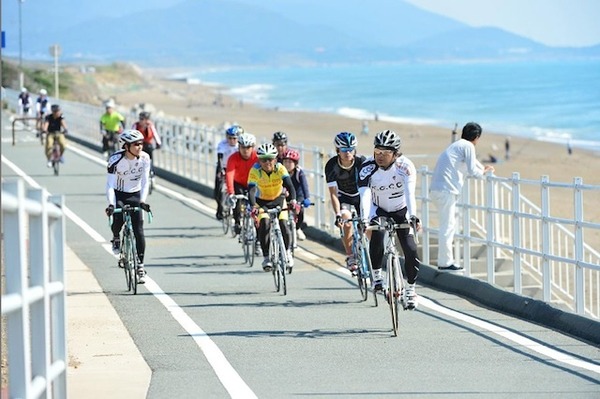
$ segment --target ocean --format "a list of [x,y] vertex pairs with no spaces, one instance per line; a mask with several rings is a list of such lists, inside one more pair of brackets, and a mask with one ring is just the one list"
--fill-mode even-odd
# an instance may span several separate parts
[[211,69],[188,73],[187,77],[207,84],[224,85],[223,94],[231,95],[245,102],[288,110],[336,113],[359,119],[373,119],[376,115],[380,120],[433,125],[453,129],[456,122],[459,127],[472,120],[481,124],[485,132],[524,137],[572,145],[600,151],[600,60],[581,61],[497,63],[429,63],[336,65],[301,67],[266,67]]

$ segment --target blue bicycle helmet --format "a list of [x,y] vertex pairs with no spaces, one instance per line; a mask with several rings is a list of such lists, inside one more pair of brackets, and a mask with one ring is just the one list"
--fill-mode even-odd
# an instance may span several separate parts
[[226,135],[229,136],[238,136],[243,133],[244,133],[244,128],[238,125],[231,125],[226,131]]
[[357,140],[354,134],[353,134],[349,132],[342,132],[338,134],[337,134],[334,141],[336,148],[355,148],[357,144]]

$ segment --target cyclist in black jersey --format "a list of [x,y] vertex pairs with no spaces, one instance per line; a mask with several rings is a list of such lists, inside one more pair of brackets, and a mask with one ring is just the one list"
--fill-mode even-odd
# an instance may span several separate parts
[[352,206],[360,215],[360,199],[357,186],[358,178],[358,173],[365,157],[356,155],[357,139],[353,133],[345,132],[340,132],[334,139],[337,155],[333,157],[326,163],[325,170],[325,175],[330,195],[330,199],[333,210],[336,216],[335,225],[342,229],[342,240],[346,253],[346,267],[353,272],[357,269],[357,265],[352,253],[351,242],[352,244],[352,226],[349,222],[342,225],[342,220],[347,220],[351,218]]
[[45,117],[42,127],[42,131],[47,135],[45,146],[45,152],[47,159],[47,167],[52,167],[52,161],[50,160],[54,144],[54,140],[57,140],[60,148],[60,162],[63,163],[64,161],[63,155],[66,147],[66,142],[65,135],[68,133],[64,115],[62,113],[60,106],[54,103],[51,107],[51,113]]

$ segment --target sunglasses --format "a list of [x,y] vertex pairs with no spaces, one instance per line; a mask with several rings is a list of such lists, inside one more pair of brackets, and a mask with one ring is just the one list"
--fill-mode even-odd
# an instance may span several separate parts
[[143,144],[143,142],[133,142],[135,143],[131,143],[131,145],[138,146],[142,146]]
[[228,136],[227,139],[230,140],[236,140],[238,139],[237,136]]
[[277,160],[274,158],[259,158],[259,162],[261,163],[265,163]]
[[274,143],[275,148],[276,147],[280,147],[288,145],[287,144],[287,142],[278,142]]
[[351,152],[355,150],[355,148],[351,147],[349,148],[339,148],[340,151],[346,153]]
[[387,150],[375,149],[374,151],[374,155],[377,156],[388,156],[393,154],[395,152],[392,150]]
[[248,149],[252,149],[254,147],[252,146],[241,146],[238,148],[246,150]]

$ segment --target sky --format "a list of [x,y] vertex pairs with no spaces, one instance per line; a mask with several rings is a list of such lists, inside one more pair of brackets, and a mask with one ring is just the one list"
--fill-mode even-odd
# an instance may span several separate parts
[[559,47],[566,46],[580,47],[600,44],[600,0],[404,0],[421,8],[444,15],[475,27],[484,26],[495,26],[516,34],[535,40],[546,45]]

